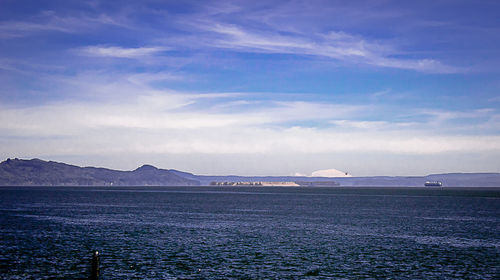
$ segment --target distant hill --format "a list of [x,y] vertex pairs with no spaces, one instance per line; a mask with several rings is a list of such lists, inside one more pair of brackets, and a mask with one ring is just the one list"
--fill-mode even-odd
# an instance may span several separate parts
[[200,185],[199,181],[185,178],[177,175],[172,171],[160,169],[150,165],[144,165],[132,171],[120,171],[103,168],[87,167],[81,167],[50,161],[45,161],[38,159],[25,160],[17,159],[8,159],[0,164],[0,185],[7,186],[88,186],[182,186],[191,186]]
[[420,187],[427,181],[441,181],[444,187],[500,187],[500,173],[463,173],[433,174],[425,176],[383,176],[361,177],[339,177],[335,178],[325,177],[270,176],[205,176],[169,169],[159,169],[150,165],[144,165],[132,171],[121,171],[103,168],[89,167],[82,167],[51,161],[45,161],[38,159],[25,160],[19,159],[8,159],[0,163],[0,186],[197,186],[202,185],[206,186],[213,182],[297,182],[301,185],[314,185],[314,183],[327,186],[329,182],[335,182],[343,186],[397,186]]

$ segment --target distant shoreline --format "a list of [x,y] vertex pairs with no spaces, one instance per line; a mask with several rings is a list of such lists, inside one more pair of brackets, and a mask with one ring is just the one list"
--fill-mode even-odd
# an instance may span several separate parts
[[448,191],[492,191],[499,192],[499,199],[500,197],[500,186],[489,187],[477,186],[451,186],[438,188],[414,186],[336,186],[332,187],[318,186],[310,186],[294,187],[294,188],[283,186],[267,186],[263,187],[249,186],[212,186],[208,185],[190,186],[143,186],[145,185],[137,186],[86,186],[88,185],[73,186],[55,185],[51,186],[33,185],[29,186],[13,185],[0,185],[0,189],[69,189],[73,188],[82,189],[90,189],[94,188],[99,189],[113,190],[128,189],[168,189],[183,188],[192,190],[215,189],[217,190],[230,189],[236,190],[241,189],[263,190],[264,189],[299,190],[314,189],[324,189],[347,190],[408,190]]
[[[434,174],[423,176],[378,176],[356,177],[316,177],[294,176],[220,176],[198,175],[173,169],[162,169],[149,165],[144,165],[134,170],[128,171],[123,171],[104,168],[90,167],[82,167],[58,162],[35,159],[25,160],[17,159],[8,159],[0,163],[0,186],[84,186],[88,187],[95,186],[105,186],[109,187],[122,186],[190,186],[237,185],[241,187],[247,185],[257,187],[271,187],[282,186],[288,188],[295,187],[326,187],[330,188],[345,187],[367,187],[371,188],[404,187],[440,188],[459,187],[479,188],[483,187],[500,188],[500,173],[456,173]],[[442,187],[424,186],[427,181],[438,181],[443,183]]]

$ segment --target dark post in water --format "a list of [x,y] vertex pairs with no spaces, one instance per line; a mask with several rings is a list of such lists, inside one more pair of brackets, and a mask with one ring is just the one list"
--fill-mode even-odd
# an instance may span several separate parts
[[92,258],[91,265],[91,275],[89,279],[92,280],[98,280],[99,278],[99,253],[98,251],[94,251]]

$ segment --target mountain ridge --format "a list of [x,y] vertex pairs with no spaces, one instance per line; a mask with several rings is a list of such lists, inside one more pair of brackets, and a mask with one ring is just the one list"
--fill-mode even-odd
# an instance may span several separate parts
[[187,179],[179,176],[168,170],[159,169],[151,165],[144,165],[132,171],[123,171],[91,166],[84,167],[51,161],[45,161],[38,159],[25,160],[17,159],[8,159],[0,164],[0,185],[5,186],[132,186],[150,186],[181,185],[194,186],[199,185],[199,181]]
[[407,186],[411,187],[422,186],[425,181],[442,181],[444,186],[462,187],[467,186],[490,187],[500,187],[500,173],[491,172],[473,173],[454,173],[432,174],[424,176],[378,176],[356,177],[316,177],[294,176],[240,176],[234,175],[222,176],[198,175],[173,169],[161,169],[149,164],[145,164],[131,171],[125,171],[89,166],[84,167],[53,161],[46,161],[36,158],[27,160],[18,158],[12,159],[10,158],[0,163],[0,186],[192,186],[209,185],[213,182],[257,182],[261,181],[276,182],[301,182],[308,186],[315,182],[333,182],[338,183],[342,186]]

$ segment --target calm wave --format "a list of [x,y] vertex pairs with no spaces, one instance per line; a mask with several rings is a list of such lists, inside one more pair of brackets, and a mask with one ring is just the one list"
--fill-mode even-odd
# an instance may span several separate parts
[[450,279],[462,278],[475,279],[492,279],[500,277],[500,189],[344,188],[184,187],[69,188],[0,188],[0,275],[2,279],[76,279],[88,277],[90,271],[90,259],[93,249],[101,252],[101,273],[103,279],[254,279],[263,278],[314,279],[338,278],[349,279],[369,278]]

